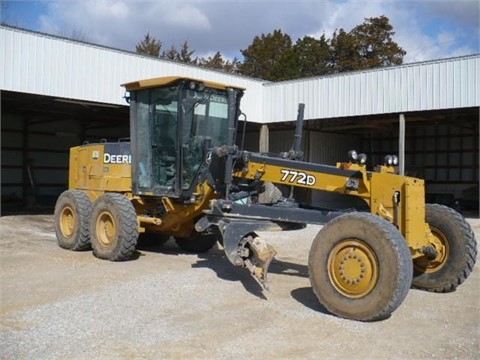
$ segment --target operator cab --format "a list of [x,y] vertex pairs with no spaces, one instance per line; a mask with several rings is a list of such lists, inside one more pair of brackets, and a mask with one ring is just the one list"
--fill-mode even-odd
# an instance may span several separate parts
[[240,113],[239,106],[244,89],[221,84],[180,77],[162,77],[123,84],[128,94],[126,98],[130,105],[130,122],[132,169],[132,190],[135,195],[145,195],[189,198],[195,190],[202,167],[205,163],[208,149],[225,145],[231,146],[235,143],[237,120]]

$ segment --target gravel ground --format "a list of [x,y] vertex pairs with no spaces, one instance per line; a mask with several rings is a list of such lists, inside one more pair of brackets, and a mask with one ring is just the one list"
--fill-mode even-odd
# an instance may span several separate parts
[[[202,256],[182,254],[172,240],[161,247],[151,244],[142,245],[133,261],[118,263],[99,260],[89,252],[71,252],[59,248],[56,243],[51,215],[26,215],[0,217],[1,310],[0,315],[0,359],[266,359],[480,359],[480,272],[477,265],[468,280],[453,293],[435,294],[411,289],[405,301],[389,319],[371,323],[362,323],[338,318],[328,314],[321,308],[313,294],[308,278],[307,260],[310,243],[320,227],[311,225],[304,230],[263,235],[279,252],[271,266],[269,278],[271,291],[265,294],[245,270],[234,268],[225,257],[222,250],[215,248]],[[470,219],[478,240],[480,232],[480,219]]]

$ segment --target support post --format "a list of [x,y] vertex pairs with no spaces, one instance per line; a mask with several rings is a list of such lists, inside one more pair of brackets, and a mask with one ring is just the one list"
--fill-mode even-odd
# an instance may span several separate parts
[[259,152],[262,153],[268,153],[269,151],[269,130],[268,125],[264,124],[263,126],[262,124],[260,131],[259,148]]
[[399,117],[399,163],[398,167],[399,171],[399,175],[404,175],[405,173],[405,119],[404,114],[400,114]]

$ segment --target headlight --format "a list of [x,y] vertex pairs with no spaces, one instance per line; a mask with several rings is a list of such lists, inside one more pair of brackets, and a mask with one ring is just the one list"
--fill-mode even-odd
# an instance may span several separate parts
[[350,150],[348,153],[348,157],[349,161],[355,162],[357,161],[357,157],[358,155],[356,151],[354,150]]
[[393,163],[393,156],[389,155],[386,155],[384,159],[385,166],[386,165],[391,166]]
[[367,155],[363,153],[359,153],[361,154],[358,154],[357,159],[358,159],[358,163],[363,165],[364,164],[367,162]]
[[393,165],[396,166],[398,165],[399,161],[398,157],[395,155],[391,156],[393,157]]

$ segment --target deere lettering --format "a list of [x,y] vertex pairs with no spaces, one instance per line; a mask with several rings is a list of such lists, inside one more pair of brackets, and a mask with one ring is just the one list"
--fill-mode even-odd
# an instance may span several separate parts
[[117,155],[106,153],[104,155],[104,163],[107,164],[131,164],[131,155]]

